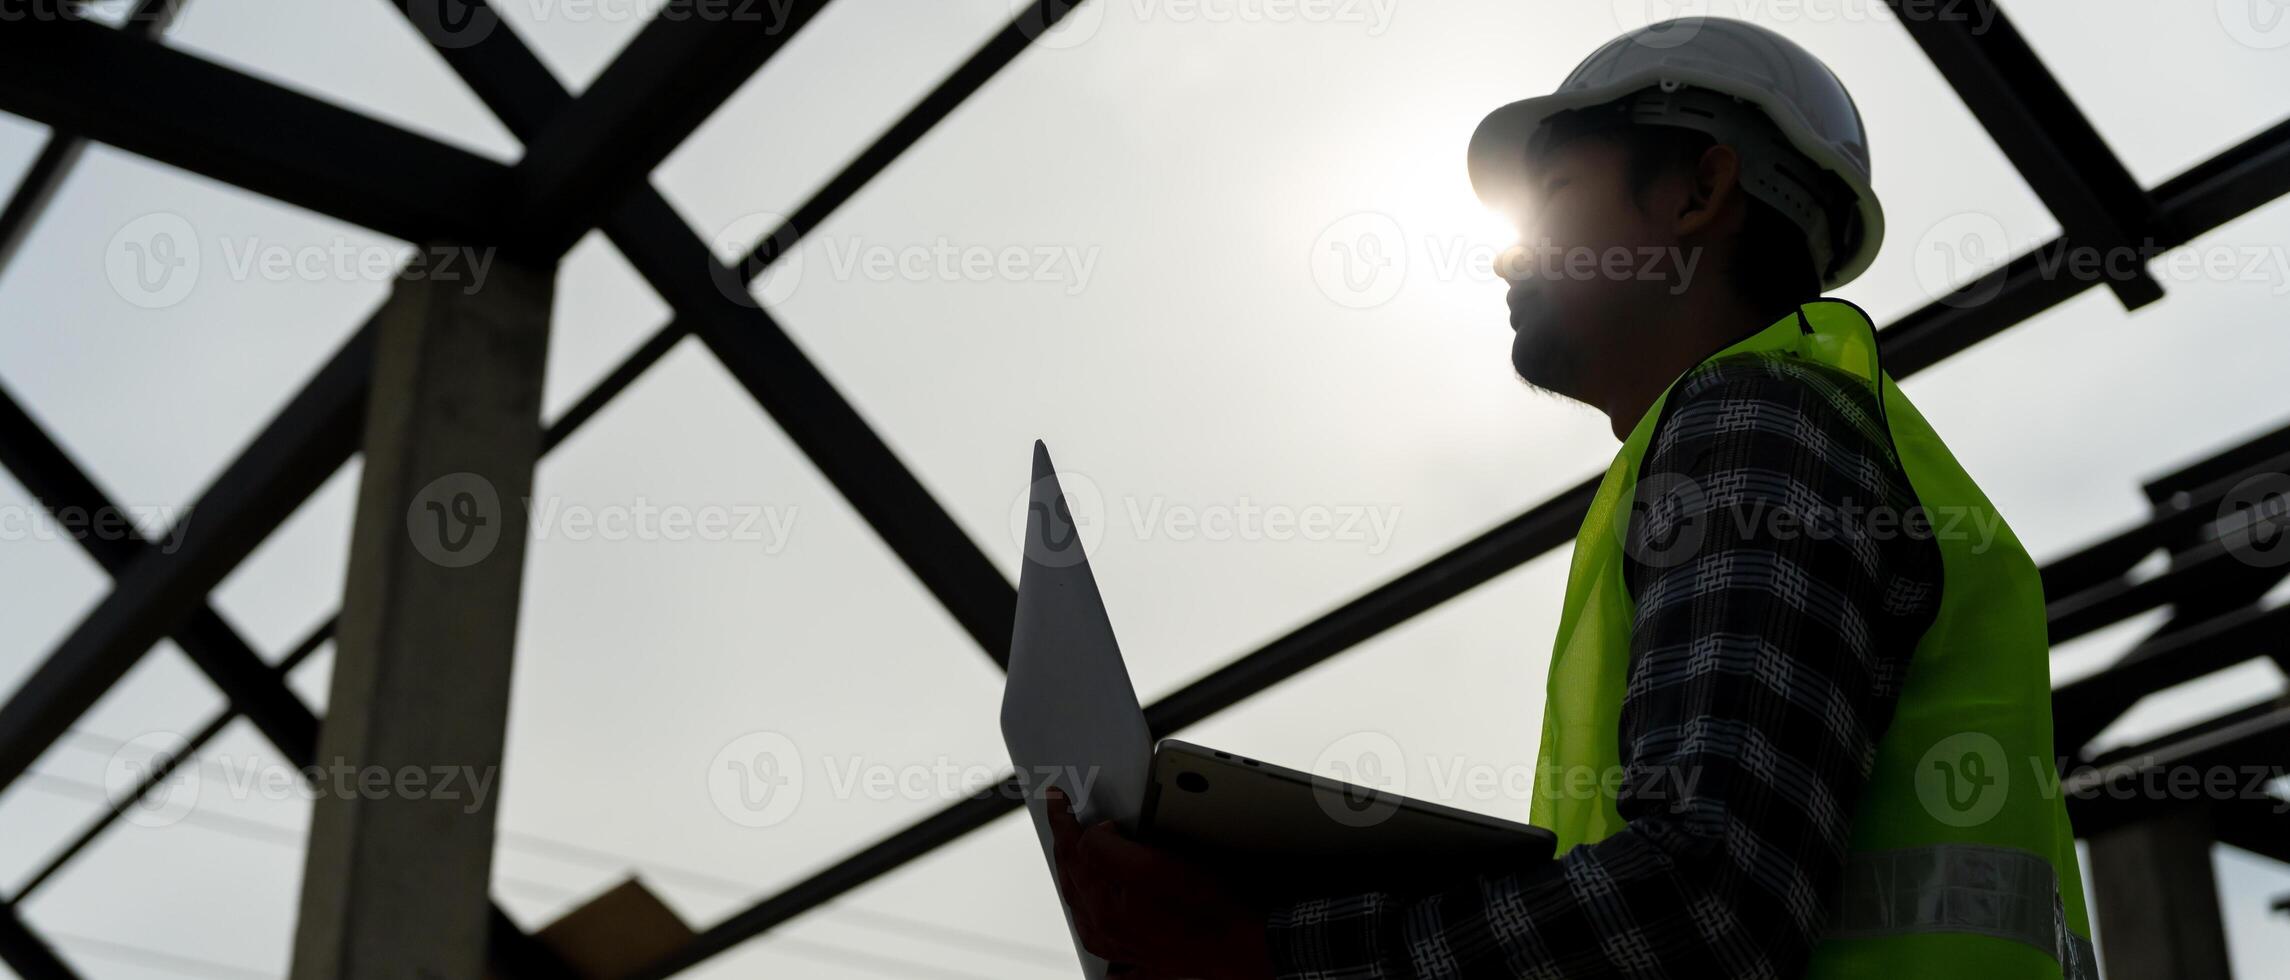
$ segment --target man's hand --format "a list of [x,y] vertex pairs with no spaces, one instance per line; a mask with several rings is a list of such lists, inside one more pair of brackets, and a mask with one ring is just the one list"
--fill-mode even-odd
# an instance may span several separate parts
[[1262,914],[1243,903],[1214,874],[1173,854],[1128,838],[1109,820],[1081,828],[1064,793],[1052,787],[1046,791],[1060,890],[1071,908],[1079,937],[1088,951],[1114,964],[1112,974],[1135,980],[1272,980]]

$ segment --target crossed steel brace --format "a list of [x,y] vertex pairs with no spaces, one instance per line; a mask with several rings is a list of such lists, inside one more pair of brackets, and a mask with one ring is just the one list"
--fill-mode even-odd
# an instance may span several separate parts
[[[700,16],[701,0],[672,0],[585,92],[574,98],[483,0],[393,0],[449,65],[527,148],[519,163],[505,166],[156,44],[180,0],[143,0],[121,31],[66,18],[26,23],[0,34],[0,108],[50,124],[52,139],[0,218],[0,265],[21,242],[87,140],[97,140],[410,241],[478,243],[551,264],[587,230],[599,227],[676,314],[547,429],[543,452],[560,444],[688,335],[707,346],[997,665],[1005,660],[1015,593],[1008,582],[745,288],[1080,2],[1039,0],[1022,11],[735,264],[723,265],[648,183],[648,173],[826,3],[800,0],[762,18]],[[319,720],[284,684],[285,673],[329,639],[332,620],[270,666],[206,602],[213,587],[356,451],[373,355],[369,320],[201,495],[174,551],[89,534],[80,541],[117,584],[0,709],[0,790],[8,786],[152,646],[169,635],[229,698],[230,708],[200,730],[177,764],[241,713],[298,765],[314,754]],[[2119,279],[2063,277],[2046,257],[2069,247],[2173,247],[2290,191],[2290,121],[2276,126],[2149,191],[2138,187],[1999,11],[1981,19],[1901,21],[2062,223],[2063,234],[1879,332],[1888,370],[1903,378],[2104,281],[2130,307],[2161,295],[2145,272]],[[2250,571],[2197,547],[2167,576],[2133,580],[2129,567],[2160,547],[2178,552],[2228,492],[2217,463],[2169,492],[2194,501],[2045,568],[2056,641],[2167,603],[2182,615],[2113,669],[2057,692],[2063,749],[2079,747],[2141,694],[2261,654],[2283,616],[2249,601],[2211,609],[2194,602],[2226,581],[2248,591]],[[1147,709],[1155,733],[1179,730],[1568,541],[1595,484],[1589,480],[1177,691]],[[757,935],[1016,808],[1008,780],[966,798],[716,925],[639,976],[665,977]],[[22,408],[0,391],[0,461],[49,509],[100,513],[113,505]],[[0,909],[0,958],[28,978],[72,975],[14,910],[166,773],[161,770],[85,830]],[[493,967],[508,976],[566,976],[566,966],[494,909]],[[2234,739],[2201,729],[2201,752],[2278,756],[2274,719],[2224,719]],[[2220,833],[2281,840],[2279,822],[2243,810]]]

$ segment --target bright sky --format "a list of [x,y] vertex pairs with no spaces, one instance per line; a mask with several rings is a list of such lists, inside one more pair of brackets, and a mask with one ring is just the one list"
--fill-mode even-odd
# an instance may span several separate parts
[[[844,208],[762,287],[780,321],[1013,582],[1019,557],[1012,522],[1033,438],[1045,438],[1105,531],[1093,559],[1142,697],[1163,694],[1595,473],[1615,448],[1603,415],[1526,391],[1510,374],[1500,289],[1484,266],[1506,234],[1471,198],[1462,147],[1483,112],[1551,87],[1597,43],[1666,9],[1660,2],[1092,0]],[[540,468],[526,580],[494,885],[499,902],[533,928],[634,872],[701,928],[926,815],[1003,766],[995,669],[709,355],[688,340]],[[0,284],[0,378],[118,501],[162,521],[177,515],[386,294],[386,278],[311,257],[304,271],[266,277],[262,257],[394,255],[401,243],[103,147],[91,149]],[[2098,289],[1906,383],[2040,561],[2143,519],[2138,482],[2285,422],[2290,204],[2274,203],[2190,245],[2235,271],[2165,275],[2169,298],[2131,315]],[[1524,783],[1481,794],[1454,788],[1457,773],[1530,768],[1565,556],[1554,552],[1183,734],[1278,763],[1323,770],[1362,731],[1402,748],[1409,792],[1492,813],[1524,814]],[[210,747],[197,788],[105,836],[25,910],[90,977],[279,976],[288,960],[309,802],[244,779],[280,762],[243,721]],[[698,233],[746,247],[1010,17],[1012,0],[837,0],[652,176]],[[1871,272],[1840,292],[1886,323],[1966,278],[1940,246],[1974,237],[1993,261],[2055,234],[2056,224],[1877,0],[1720,0],[1690,6],[1758,21],[1807,45],[1852,88],[1870,128],[1889,237]],[[2151,186],[2278,120],[2290,67],[2290,25],[2237,5],[2089,0],[2011,5],[2017,24],[2141,181]],[[712,962],[698,976],[1070,977],[1064,932],[1030,829],[1013,816]],[[189,5],[168,43],[507,162],[520,147],[387,4],[198,2]],[[164,734],[196,731],[222,700],[173,645],[162,644],[0,803],[0,886],[9,893],[102,806],[102,789]],[[213,602],[266,656],[276,658],[338,605],[356,475],[353,462],[222,586]],[[552,417],[668,317],[666,307],[598,236],[569,255],[560,278],[545,403]],[[69,541],[12,530],[0,550],[0,688],[12,687],[105,594],[106,577]],[[495,0],[510,23],[574,90],[587,85],[658,4],[649,0]],[[143,309],[106,277],[115,237],[155,212],[187,221],[203,259],[197,283],[173,305]],[[784,739],[804,768],[801,801],[769,828],[736,824],[709,787],[724,751],[757,732]],[[2280,865],[2221,850],[2229,939],[2247,976],[2290,955],[2290,922],[2264,909],[2290,882]],[[2109,735],[2124,740],[2283,693],[2283,676],[2264,662],[2148,702]],[[605,541],[571,515],[649,507],[727,514],[732,534]],[[1326,261],[1330,244],[1374,239],[1400,259],[1364,288]],[[2059,675],[2088,672],[2137,639],[2132,626],[2062,647]],[[0,115],[0,179],[30,164],[45,128]],[[329,659],[321,654],[292,678],[322,706]],[[20,486],[0,476],[0,513],[38,510]],[[167,950],[207,965],[157,962],[128,947]],[[965,273],[978,254],[1014,272]]]

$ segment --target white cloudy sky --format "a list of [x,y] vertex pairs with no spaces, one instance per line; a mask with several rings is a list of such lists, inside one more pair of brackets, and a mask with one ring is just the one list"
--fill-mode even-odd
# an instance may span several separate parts
[[[1464,182],[1462,146],[1481,113],[1555,84],[1584,52],[1644,15],[1646,4],[1371,0],[1297,9],[1242,0],[1092,0],[1054,46],[1031,50],[810,238],[774,314],[1012,580],[1019,557],[1008,519],[1036,436],[1097,491],[1106,523],[1094,560],[1142,696],[1157,697],[1594,473],[1614,449],[1603,416],[1527,392],[1508,373],[1500,286],[1454,263],[1502,241]],[[538,528],[527,568],[494,894],[533,928],[633,872],[701,927],[944,805],[936,774],[1002,767],[994,668],[699,345],[687,341],[539,469],[538,503],[559,509],[678,505],[775,516],[779,528],[730,540],[583,540],[567,523]],[[384,251],[403,244],[102,147],[91,149],[0,284],[0,378],[119,502],[160,515],[184,507],[384,296],[386,283],[354,272],[272,278],[234,271],[247,255]],[[2251,274],[2172,276],[2167,300],[2130,315],[2098,289],[1907,383],[2040,560],[2142,519],[2138,482],[2290,419],[2278,367],[2290,361],[2290,204],[2275,203],[2194,243]],[[230,775],[276,762],[243,722],[212,746],[193,811],[113,831],[25,908],[90,977],[280,975],[288,957],[308,802],[233,790]],[[1348,733],[1376,731],[1404,748],[1409,791],[1430,796],[1458,768],[1513,772],[1531,764],[1564,555],[1527,565],[1185,734],[1303,768]],[[659,168],[652,181],[702,236],[793,208],[1010,16],[1010,0],[838,0]],[[1711,11],[1756,19],[1804,43],[1844,77],[1868,118],[1890,233],[1874,268],[1840,293],[1888,322],[1956,280],[1933,246],[1971,226],[2017,250],[2058,227],[1891,17],[1875,0],[1718,0]],[[2290,39],[2237,5],[2053,0],[2012,5],[2018,24],[2142,183],[2153,185],[2283,117]],[[1043,977],[1071,975],[1061,927],[1028,827],[1010,817],[698,970],[701,975]],[[198,0],[168,43],[507,162],[520,147],[384,2]],[[178,651],[163,643],[0,803],[0,887],[10,892],[94,812],[123,741],[198,728],[221,700]],[[357,467],[353,462],[223,584],[213,602],[267,656],[276,657],[337,606]],[[666,306],[593,235],[570,254],[560,275],[546,401],[552,415],[667,318]],[[69,542],[16,532],[0,548],[0,685],[14,685],[102,597],[106,577]],[[508,20],[572,89],[590,82],[656,3],[500,0]],[[805,794],[784,823],[756,830],[726,820],[705,781],[719,749],[754,731],[784,735],[805,763]],[[144,310],[109,285],[104,255],[129,221],[161,211],[194,228],[203,272],[180,303]],[[2229,939],[2246,974],[2290,952],[2290,923],[2263,908],[2290,880],[2279,865],[2221,851]],[[1405,264],[1388,300],[1361,309],[1314,271],[1315,244],[1366,219],[1398,230]],[[2259,663],[2142,706],[2111,737],[2160,733],[2191,716],[2281,695],[2280,672]],[[940,248],[1057,254],[1057,264],[989,281],[850,262]],[[1203,532],[1177,518],[1249,507],[1364,515],[1352,533],[1276,541],[1259,525]],[[2134,625],[2062,648],[2060,674],[2090,671],[2137,637]],[[0,178],[29,165],[45,128],[0,115]],[[842,782],[874,771],[918,773],[903,791],[844,790]],[[1455,793],[1455,804],[1517,816],[1518,796]],[[292,678],[314,704],[328,693],[323,654]],[[0,477],[0,509],[36,510],[21,487]],[[166,949],[206,965],[164,964],[134,950]]]

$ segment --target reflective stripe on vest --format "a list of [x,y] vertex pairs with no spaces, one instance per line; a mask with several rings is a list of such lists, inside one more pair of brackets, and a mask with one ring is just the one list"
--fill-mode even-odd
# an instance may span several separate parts
[[2025,943],[2054,957],[2067,980],[2095,979],[2093,943],[2067,928],[2056,873],[2046,858],[2024,850],[1983,845],[1946,844],[1849,855],[1838,902],[1827,935],[1840,939],[1872,938],[1934,932],[1974,933]]

